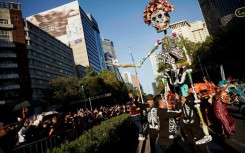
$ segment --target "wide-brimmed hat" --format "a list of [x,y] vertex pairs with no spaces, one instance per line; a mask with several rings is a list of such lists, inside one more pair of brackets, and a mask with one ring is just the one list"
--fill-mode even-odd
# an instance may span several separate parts
[[154,98],[152,94],[149,94],[145,96],[145,100],[153,100],[153,98]]

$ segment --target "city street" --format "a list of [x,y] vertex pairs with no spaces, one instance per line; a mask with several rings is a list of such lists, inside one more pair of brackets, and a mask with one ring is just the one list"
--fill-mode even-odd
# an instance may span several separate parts
[[[211,136],[212,134],[213,140],[212,141],[208,143],[206,148],[208,153],[244,153],[245,151],[245,130],[244,132],[245,124],[245,120],[243,116],[239,113],[239,111],[238,107],[234,106],[230,106],[228,107],[231,114],[235,119],[236,121],[236,129],[237,135],[235,135],[230,138],[225,139],[219,135],[214,132],[213,130],[209,129],[210,131]],[[136,151],[136,153],[149,153],[149,147],[151,146],[147,145],[145,147],[145,143],[143,141],[139,141]],[[158,146],[157,145],[157,149],[158,153],[161,153]]]
[[244,132],[245,122],[244,118],[239,112],[238,107],[234,106],[229,106],[229,110],[231,114],[236,120],[236,129],[237,135],[235,135],[228,139],[224,140],[221,137],[214,134],[213,135],[214,140],[210,143],[208,145],[209,150],[213,153],[217,152],[220,153],[230,152],[234,153],[236,152],[240,153],[244,153],[245,151],[245,130]]

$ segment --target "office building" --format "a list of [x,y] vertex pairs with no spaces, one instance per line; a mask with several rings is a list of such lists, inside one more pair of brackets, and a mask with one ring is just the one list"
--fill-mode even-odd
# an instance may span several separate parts
[[75,64],[72,49],[68,46],[34,25],[25,19],[24,23],[24,27],[26,36],[26,45],[29,67],[29,78],[31,83],[31,87],[32,99],[47,99],[51,96],[47,94],[50,89],[49,82],[53,79],[60,76],[77,76]]
[[245,10],[243,9],[241,10],[241,14],[243,14],[243,17],[239,17],[235,15],[236,10],[245,6],[245,1],[243,0],[198,0],[201,10],[205,20],[205,22],[207,25],[208,30],[210,34],[210,35],[214,36],[218,34],[225,29],[234,27],[234,26],[238,24],[242,24],[245,28],[245,19],[244,14]]
[[133,87],[133,83],[131,73],[126,71],[125,71],[121,73],[122,79],[123,77],[124,82],[132,87]]
[[135,88],[139,89],[139,85],[140,85],[138,78],[138,76],[136,75],[132,75],[133,85]]
[[99,29],[97,23],[91,15],[87,15],[79,5],[78,1],[74,1],[55,8],[27,17],[27,20],[31,22],[38,27],[58,39],[72,48],[75,61],[75,64],[85,67],[89,66],[93,68],[95,72],[101,71],[105,66],[103,59],[104,56],[101,57],[102,53],[102,48],[100,45]]
[[152,67],[153,72],[155,79],[159,76],[161,76],[161,73],[158,73],[158,69],[159,57],[159,53],[153,53],[150,57],[150,59]]
[[177,35],[181,35],[184,37],[182,38],[188,39],[188,40],[196,43],[199,42],[204,42],[209,35],[208,29],[207,28],[205,22],[201,21],[198,21],[190,23],[185,20],[181,21],[178,21],[180,22],[172,23],[170,26],[171,31],[172,29],[172,33],[176,33]]
[[31,92],[29,78],[28,63],[26,49],[26,43],[25,38],[24,27],[22,17],[21,6],[19,3],[5,2],[0,2],[0,100],[3,104],[15,99],[26,99],[31,96]]
[[89,13],[87,15],[90,20],[91,21],[93,26],[94,32],[96,43],[98,54],[100,67],[101,71],[102,69],[106,69],[106,62],[104,54],[103,47],[101,43],[101,40],[99,28],[97,23],[93,16]]
[[111,71],[115,72],[118,79],[122,79],[120,75],[120,73],[118,67],[114,65],[112,65],[112,60],[115,59],[116,59],[115,51],[114,49],[114,45],[112,41],[108,39],[101,38],[101,41],[104,53],[106,64],[107,69],[110,71]]
[[52,36],[27,21],[23,21],[22,16],[21,5],[18,3],[7,2],[9,3],[0,2],[0,52],[0,100],[2,104],[10,101],[37,100],[42,100],[50,98],[50,94],[48,94],[50,90],[49,81],[59,76],[76,76],[74,59],[72,49]]
[[157,87],[156,82],[153,82],[152,85],[153,90],[153,94],[156,95],[157,93]]

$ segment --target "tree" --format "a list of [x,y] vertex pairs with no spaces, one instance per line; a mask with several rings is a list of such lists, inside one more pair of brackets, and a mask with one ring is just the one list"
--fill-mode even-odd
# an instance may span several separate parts
[[60,102],[67,103],[70,101],[71,101],[75,100],[79,98],[79,94],[78,90],[79,80],[77,77],[69,76],[67,77],[58,77],[50,81],[51,88],[53,89],[53,99]]
[[95,73],[92,67],[88,66],[88,68],[87,66],[85,70],[86,76],[84,77],[92,77],[97,75],[96,71]]

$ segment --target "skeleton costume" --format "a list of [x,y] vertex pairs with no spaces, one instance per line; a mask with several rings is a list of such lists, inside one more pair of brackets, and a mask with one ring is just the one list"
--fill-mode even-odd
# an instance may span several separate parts
[[183,117],[183,124],[181,128],[181,131],[182,135],[187,143],[185,149],[189,151],[186,152],[197,152],[194,150],[199,150],[197,151],[201,153],[202,152],[206,153],[207,152],[205,148],[205,142],[200,142],[199,146],[194,143],[197,141],[202,141],[202,139],[204,136],[203,130],[202,129],[200,125],[200,120],[198,115],[197,110],[195,107],[194,98],[193,94],[189,93],[188,85],[184,84],[181,87],[182,98],[181,98]]
[[175,118],[181,116],[181,110],[177,111],[171,110],[169,110],[166,103],[161,95],[158,95],[154,97],[154,100],[158,108],[157,109],[157,114],[159,121],[160,125],[159,130],[159,134],[158,141],[157,141],[162,151],[175,151],[176,153],[178,147],[176,148],[175,138],[176,130],[177,132]]

